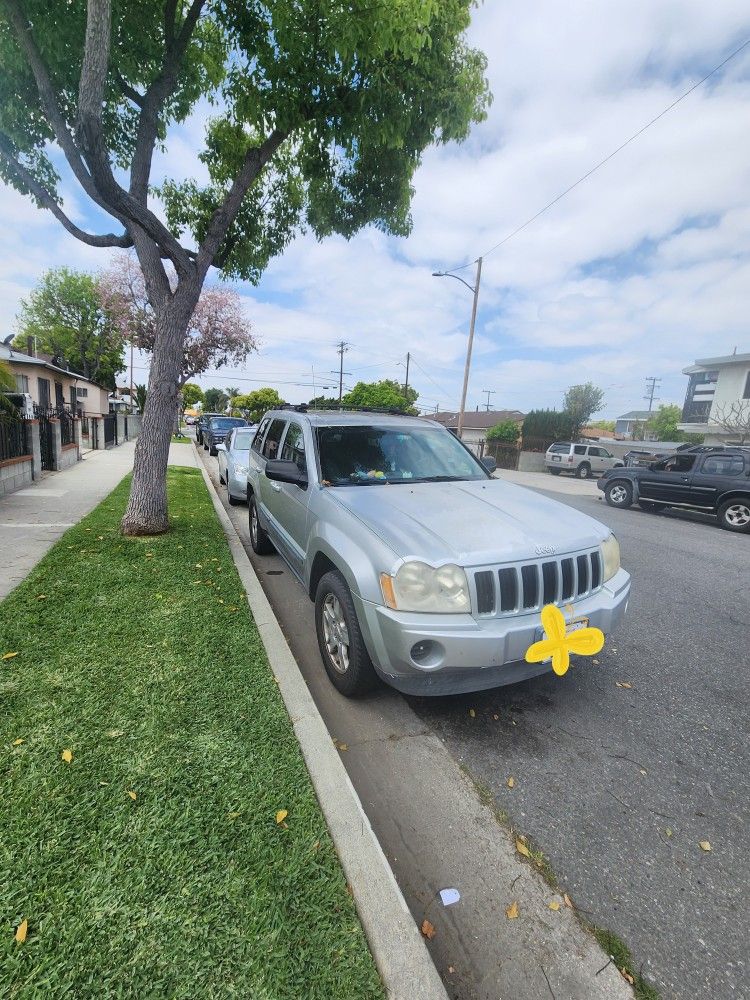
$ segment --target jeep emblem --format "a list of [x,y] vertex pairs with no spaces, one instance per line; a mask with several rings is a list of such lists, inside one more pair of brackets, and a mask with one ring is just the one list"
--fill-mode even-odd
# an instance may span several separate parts
[[556,551],[555,546],[551,545],[535,545],[535,552],[537,556],[551,556],[555,555]]

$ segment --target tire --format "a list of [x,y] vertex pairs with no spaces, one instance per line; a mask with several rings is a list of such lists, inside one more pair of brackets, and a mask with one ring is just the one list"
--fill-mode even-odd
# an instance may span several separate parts
[[575,474],[577,478],[582,479],[586,479],[590,478],[591,474],[591,467],[589,463],[583,461],[577,468]]
[[266,555],[271,554],[274,550],[273,546],[268,536],[260,524],[257,511],[255,497],[251,494],[248,500],[249,512],[249,530],[251,545],[255,553],[259,555]]
[[605,490],[605,498],[608,505],[618,508],[626,508],[631,506],[633,498],[632,486],[626,480],[617,480],[608,484]]
[[228,485],[225,481],[221,473],[219,473],[219,481],[220,485]]
[[547,471],[549,471],[551,475],[558,476],[560,475],[562,470],[559,468],[551,468]]
[[241,505],[242,501],[234,497],[230,492],[228,482],[227,484],[227,488],[228,502],[230,506],[236,506]]
[[718,514],[719,523],[722,528],[730,531],[742,533],[750,533],[750,498],[744,497],[738,497],[727,501],[719,507]]
[[648,512],[653,513],[657,513],[661,510],[661,505],[651,501],[639,499],[638,504],[641,509]]
[[316,591],[315,612],[316,629],[321,656],[329,678],[338,691],[347,697],[357,697],[370,691],[377,685],[377,676],[364,643],[350,591],[343,577],[335,570],[322,576]]
[[216,448],[212,445],[209,449],[209,455],[212,457],[216,457],[218,453]]
[[204,440],[202,443],[203,444],[203,448],[204,450],[208,450],[208,446]]

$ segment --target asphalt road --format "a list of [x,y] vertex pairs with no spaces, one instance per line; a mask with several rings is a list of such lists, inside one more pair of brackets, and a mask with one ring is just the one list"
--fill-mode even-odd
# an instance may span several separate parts
[[[749,954],[750,808],[747,687],[750,663],[750,538],[720,530],[707,518],[670,512],[657,515],[609,508],[601,499],[547,494],[611,525],[620,540],[623,564],[634,577],[628,616],[597,659],[581,661],[562,680],[551,675],[481,694],[448,699],[408,699],[413,709],[443,740],[471,774],[492,790],[499,807],[543,849],[562,884],[592,923],[617,931],[665,998],[730,998],[750,996]],[[701,850],[700,841],[710,842],[711,852]],[[516,782],[512,790],[505,783],[511,774]]]
[[[433,822],[420,811],[436,807],[420,789],[403,789],[400,809],[389,808],[396,786],[409,776],[410,757],[390,757],[384,747],[405,748],[427,769],[445,748],[471,775],[489,789],[516,829],[529,835],[548,857],[560,882],[586,918],[619,934],[665,999],[749,997],[746,960],[750,926],[747,903],[749,814],[747,725],[748,629],[750,622],[750,537],[729,534],[701,516],[612,510],[595,497],[549,493],[553,498],[598,517],[616,531],[634,584],[627,619],[596,660],[579,661],[564,678],[546,677],[480,694],[442,699],[405,699],[388,688],[363,703],[344,702],[325,680],[311,627],[311,604],[276,556],[254,561],[281,625],[331,731],[351,746],[345,764],[416,917],[431,885],[476,883],[476,913],[454,911],[455,926],[442,925],[430,949],[440,970],[457,967],[455,983],[445,976],[452,997],[499,996],[473,969],[460,979],[460,959],[493,951],[504,955],[517,942],[499,940],[508,923],[479,892],[482,881],[492,890],[492,861],[461,858],[462,876],[448,863],[456,845],[441,842],[441,814],[451,810],[444,766],[442,790],[432,776],[440,806]],[[435,826],[436,836],[415,852],[415,835]],[[230,509],[236,525],[245,528],[246,509]],[[464,844],[468,855],[473,833],[466,828]],[[710,841],[712,851],[702,851],[699,841]],[[215,482],[215,461],[208,461]]]

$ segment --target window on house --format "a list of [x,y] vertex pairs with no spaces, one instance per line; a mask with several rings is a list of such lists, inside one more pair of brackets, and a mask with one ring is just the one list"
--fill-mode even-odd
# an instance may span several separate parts
[[39,406],[44,409],[49,408],[50,402],[50,383],[49,379],[37,378],[38,386]]
[[86,398],[88,395],[88,389],[85,387],[77,387],[76,392],[77,398]]
[[747,375],[743,395],[743,399],[750,399],[750,370]]
[[16,382],[16,391],[23,393],[28,393],[29,389],[29,380],[27,375],[20,374],[16,374],[15,378]]

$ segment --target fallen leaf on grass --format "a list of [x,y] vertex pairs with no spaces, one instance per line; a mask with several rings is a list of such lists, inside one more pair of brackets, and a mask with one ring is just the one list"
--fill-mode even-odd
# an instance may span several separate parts
[[421,932],[426,939],[432,940],[435,936],[436,932],[434,927],[426,918],[421,925]]
[[569,896],[565,893],[564,895],[563,893],[563,899],[565,903],[565,905],[569,908],[573,908],[573,904]]
[[667,837],[672,837],[673,833],[673,832],[671,828],[666,828],[665,831]]
[[275,816],[275,820],[278,826],[285,820],[288,815],[288,810],[282,809],[276,812]]
[[47,595],[43,594],[39,594],[38,596],[37,594],[36,600],[39,601],[45,600],[47,599]]
[[4,661],[14,658],[18,655],[18,652],[6,652],[0,658]]
[[525,857],[529,858],[531,855],[528,847],[519,839],[517,839],[515,844],[517,852]]
[[508,919],[517,919],[519,915],[519,907],[517,901],[513,901],[506,909],[505,913]]
[[15,941],[20,944],[24,943],[26,939],[27,935],[28,927],[28,922],[25,918],[18,927],[15,934]]
[[512,789],[515,785],[515,780],[512,776],[508,777],[508,778],[506,783],[508,787]]
[[114,729],[113,730],[107,731],[106,735],[111,738],[116,738],[120,737],[124,735],[124,730]]
[[18,746],[22,744],[25,740],[24,738],[17,738],[12,742],[12,746]]
[[560,908],[560,903],[556,900],[552,900],[548,905],[549,910],[558,911]]
[[634,985],[634,978],[624,967],[619,970],[622,976],[630,985]]
[[239,818],[240,814],[240,812],[231,812],[229,813],[228,814],[228,818],[233,820]]
[[699,842],[699,845],[703,851],[708,852],[712,851],[711,843],[706,840]]
[[68,764],[72,762],[73,756],[71,749],[64,749],[61,754],[61,759]]
[[135,791],[131,790],[127,790],[127,794],[134,802],[137,798],[137,794]]

